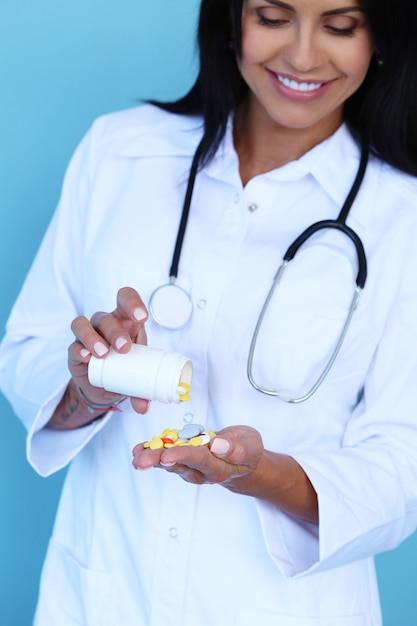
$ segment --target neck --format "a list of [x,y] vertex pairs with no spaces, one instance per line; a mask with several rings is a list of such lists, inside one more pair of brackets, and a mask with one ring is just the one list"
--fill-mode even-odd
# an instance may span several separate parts
[[234,142],[239,160],[240,175],[244,186],[254,177],[280,167],[299,158],[334,132],[340,124],[340,121],[330,128],[315,127],[307,129],[288,128],[275,123],[262,111],[260,112],[247,101],[242,104],[236,113],[234,128]]

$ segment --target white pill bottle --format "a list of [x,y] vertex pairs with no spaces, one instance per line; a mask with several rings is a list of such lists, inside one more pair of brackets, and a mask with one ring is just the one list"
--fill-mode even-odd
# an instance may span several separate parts
[[187,357],[175,352],[169,352],[133,343],[129,352],[124,354],[118,353],[111,348],[109,354],[100,360],[92,355],[88,367],[88,376],[90,384],[122,395],[160,401],[166,403],[179,402],[190,399],[189,394],[192,377],[192,363]]

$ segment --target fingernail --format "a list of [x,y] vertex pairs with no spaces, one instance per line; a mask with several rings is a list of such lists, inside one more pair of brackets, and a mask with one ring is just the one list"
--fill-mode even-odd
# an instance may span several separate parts
[[80,352],[80,356],[83,358],[87,358],[91,354],[87,349],[83,348]]
[[128,343],[128,341],[127,339],[123,337],[120,337],[116,340],[115,344],[116,348],[120,350],[120,349]]
[[227,440],[220,438],[216,437],[213,441],[210,447],[210,450],[214,453],[219,455],[223,455],[227,453],[228,452],[230,448],[230,444]]
[[177,464],[174,462],[167,462],[163,463],[161,460],[160,465],[163,467],[171,467],[175,465]]
[[146,311],[139,307],[134,310],[134,316],[137,321],[142,321],[146,319],[147,315]]
[[102,343],[100,342],[96,342],[94,345],[94,349],[95,353],[99,356],[103,356],[108,352],[108,348]]

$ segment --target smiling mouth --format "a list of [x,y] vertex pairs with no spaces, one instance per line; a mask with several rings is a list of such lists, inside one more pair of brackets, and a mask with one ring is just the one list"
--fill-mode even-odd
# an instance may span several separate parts
[[290,79],[286,77],[276,74],[277,80],[285,86],[295,91],[302,92],[310,92],[318,89],[324,85],[324,82],[319,82],[315,83],[311,82],[307,83],[308,82],[299,82],[293,79]]

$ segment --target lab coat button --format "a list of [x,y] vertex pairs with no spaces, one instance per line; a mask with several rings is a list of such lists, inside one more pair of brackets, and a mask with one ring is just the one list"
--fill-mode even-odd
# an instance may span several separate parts
[[194,415],[191,413],[186,413],[183,417],[183,421],[186,423],[192,423],[193,419],[194,419]]
[[239,203],[240,199],[240,194],[236,193],[234,197],[234,203],[237,203],[235,204]]
[[207,304],[206,300],[202,299],[198,302],[198,304],[197,305],[200,310],[204,310],[205,309]]
[[169,529],[169,534],[170,538],[174,539],[178,537],[178,529],[174,527],[173,527]]
[[258,206],[256,203],[252,203],[248,205],[248,209],[250,212],[254,212],[258,210],[259,207]]

